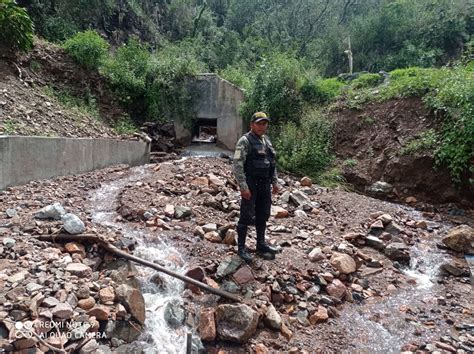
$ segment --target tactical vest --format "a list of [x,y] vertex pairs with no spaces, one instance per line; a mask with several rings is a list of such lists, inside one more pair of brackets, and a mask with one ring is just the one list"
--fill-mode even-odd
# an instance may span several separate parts
[[264,138],[265,140],[265,144],[251,132],[245,134],[246,137],[250,144],[250,152],[247,156],[244,166],[244,171],[247,176],[270,179],[273,175],[275,170],[275,152],[269,140]]

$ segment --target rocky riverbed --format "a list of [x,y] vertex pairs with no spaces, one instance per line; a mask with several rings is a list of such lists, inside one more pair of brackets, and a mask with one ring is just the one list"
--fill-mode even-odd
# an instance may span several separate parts
[[[234,185],[229,160],[218,158],[184,158],[132,169],[119,166],[81,175],[34,182],[0,192],[0,348],[9,353],[35,347],[37,352],[55,351],[88,353],[131,352],[185,352],[188,335],[195,351],[200,348],[209,352],[390,352],[472,352],[474,348],[471,272],[463,254],[473,252],[472,211],[466,211],[464,217],[447,220],[434,209],[424,212],[347,192],[314,186],[308,178],[299,180],[282,175],[283,190],[274,200],[267,239],[282,250],[274,261],[265,261],[254,254],[254,262],[246,266],[236,255],[234,224],[238,217],[239,194]],[[83,240],[58,242],[64,234],[97,236],[121,249],[241,297],[241,303],[234,303],[140,266],[136,266],[104,251],[97,243]],[[256,248],[253,230],[248,243],[252,251]],[[49,235],[50,241],[40,240]]]

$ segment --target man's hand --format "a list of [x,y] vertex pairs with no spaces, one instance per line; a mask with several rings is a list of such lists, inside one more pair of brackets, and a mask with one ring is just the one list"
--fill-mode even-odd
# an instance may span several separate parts
[[272,193],[274,194],[278,194],[280,190],[280,185],[279,187],[278,183],[274,183],[272,186]]
[[251,194],[250,190],[241,190],[241,196],[243,199],[250,200],[251,198]]

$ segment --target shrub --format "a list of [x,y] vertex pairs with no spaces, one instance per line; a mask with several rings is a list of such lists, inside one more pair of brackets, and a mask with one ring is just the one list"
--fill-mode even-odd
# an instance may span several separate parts
[[278,162],[280,166],[289,171],[314,177],[320,175],[331,162],[334,159],[331,151],[332,127],[332,123],[328,118],[318,111],[313,111],[308,113],[302,118],[300,123],[288,122],[282,126],[275,142],[278,153]]
[[130,39],[126,44],[119,47],[116,51],[115,55],[104,61],[102,71],[115,91],[118,95],[121,102],[126,105],[130,105],[131,103],[141,99],[144,95],[146,90],[145,80],[150,59],[150,54],[146,48],[135,39]]
[[301,93],[304,100],[311,103],[320,104],[324,104],[330,101],[336,97],[340,94],[345,84],[336,78],[330,78],[328,79],[318,80],[312,83],[308,80],[304,82],[301,88]]
[[106,55],[109,47],[108,43],[96,32],[91,30],[77,33],[76,35],[69,39],[64,44],[64,48],[76,61],[90,70],[98,68],[102,62]]
[[122,118],[115,122],[112,126],[116,133],[121,135],[124,134],[132,134],[138,131],[137,127],[135,125],[129,116],[123,116]]
[[438,138],[437,133],[433,129],[429,129],[410,141],[399,151],[403,155],[414,154],[423,152],[432,151],[435,146],[436,146]]
[[6,45],[6,47],[14,50],[27,51],[33,47],[33,35],[34,31],[33,24],[26,10],[17,6],[14,0],[0,0],[0,44]]
[[296,59],[283,55],[277,55],[269,61],[263,61],[259,64],[250,89],[247,94],[245,102],[241,106],[241,115],[248,120],[255,111],[264,111],[269,114],[273,123],[279,124],[289,121],[297,121],[301,115],[303,108],[303,100],[299,91],[299,79],[301,76],[301,69],[300,64]]
[[57,42],[61,42],[71,37],[78,32],[78,27],[74,23],[63,18],[56,16],[51,17],[47,17],[44,22],[43,27],[44,36],[48,41]]
[[435,151],[435,156],[437,163],[446,165],[449,169],[452,177],[455,182],[460,182],[463,174],[472,169],[472,164],[474,160],[474,77],[471,72],[467,70],[463,67],[459,67],[449,71],[450,75],[438,85],[437,89],[430,94],[426,96],[425,101],[435,112],[443,116],[442,130],[440,136],[440,142]]
[[382,77],[378,74],[369,73],[365,73],[360,75],[350,83],[350,84],[353,89],[368,88],[378,86],[382,81],[383,83],[383,77]]

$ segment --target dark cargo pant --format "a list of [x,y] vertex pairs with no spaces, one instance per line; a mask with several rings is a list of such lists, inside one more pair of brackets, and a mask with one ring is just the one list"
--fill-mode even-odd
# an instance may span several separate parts
[[257,236],[257,245],[265,243],[265,233],[266,223],[269,218],[271,209],[271,180],[268,178],[264,178],[248,177],[246,181],[249,187],[251,194],[251,200],[241,199],[240,216],[237,226],[238,238],[238,244],[239,248],[245,247],[245,242],[247,231],[249,225],[255,224]]

